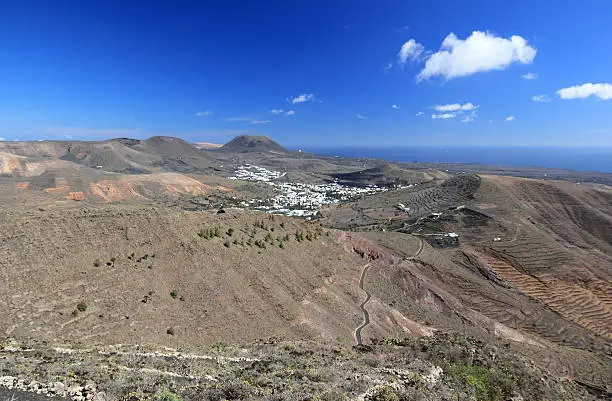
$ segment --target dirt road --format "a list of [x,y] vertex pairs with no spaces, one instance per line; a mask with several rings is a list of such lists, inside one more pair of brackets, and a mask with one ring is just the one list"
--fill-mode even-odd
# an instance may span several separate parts
[[366,296],[363,302],[359,306],[362,311],[363,315],[363,321],[361,325],[357,327],[354,334],[357,346],[362,344],[361,331],[364,328],[370,323],[369,314],[367,310],[365,309],[365,305],[370,301],[371,295],[368,291],[364,289],[364,280],[368,270],[370,266],[370,262],[364,266],[361,274],[359,284],[360,289],[365,292]]

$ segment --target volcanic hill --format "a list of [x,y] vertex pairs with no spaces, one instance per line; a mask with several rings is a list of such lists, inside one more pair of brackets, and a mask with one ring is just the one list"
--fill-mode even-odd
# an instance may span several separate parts
[[256,136],[242,135],[233,139],[218,149],[225,152],[239,153],[252,152],[275,153],[289,153],[286,149],[266,136]]

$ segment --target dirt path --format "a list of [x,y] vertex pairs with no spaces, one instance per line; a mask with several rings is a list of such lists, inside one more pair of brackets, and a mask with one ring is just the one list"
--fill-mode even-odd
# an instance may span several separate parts
[[[364,288],[364,283],[365,277],[370,266],[370,262],[364,266],[361,274],[359,282],[359,287],[367,296],[359,306],[363,314],[363,320],[361,325],[357,327],[354,333],[355,340],[357,345],[361,345],[362,343],[361,331],[370,323],[370,319],[368,311],[365,309],[365,305],[368,303],[371,298],[371,294],[366,290]],[[407,259],[415,259],[420,256],[424,248],[424,242],[422,238],[416,237],[420,240],[419,248],[415,254]]]
[[362,345],[361,330],[364,328],[370,323],[369,314],[365,307],[365,306],[369,301],[371,297],[370,293],[364,289],[364,282],[365,276],[370,266],[370,262],[364,266],[361,274],[359,284],[360,289],[365,292],[366,296],[363,302],[359,306],[362,311],[363,315],[363,321],[361,325],[357,327],[354,334],[355,340],[357,345]]
[[422,238],[420,237],[416,237],[418,238],[420,242],[418,251],[411,257],[408,259],[415,259],[419,257],[423,250],[424,246],[424,242]]

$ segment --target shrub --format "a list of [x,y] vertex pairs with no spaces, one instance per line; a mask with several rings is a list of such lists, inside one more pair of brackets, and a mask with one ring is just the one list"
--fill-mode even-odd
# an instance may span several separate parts
[[337,390],[329,390],[320,395],[319,398],[322,401],[344,401],[349,399],[349,398],[346,394],[342,393]]
[[220,341],[216,341],[212,344],[212,348],[216,350],[217,351],[224,351],[228,349],[229,348],[229,344],[223,341],[222,341],[218,340]]
[[505,374],[501,371],[493,372],[482,366],[474,366],[458,364],[452,364],[448,369],[448,373],[452,376],[459,378],[467,384],[475,389],[478,399],[482,400],[501,401],[507,399],[512,396],[515,386],[514,380],[512,380],[511,374]]
[[99,259],[97,259],[93,262],[93,266],[95,267],[99,267],[101,263]]
[[78,311],[83,312],[85,312],[87,309],[87,305],[83,302],[79,302],[76,307]]
[[229,228],[227,231],[227,235],[230,236],[232,236],[234,232],[234,229],[233,228]]
[[220,230],[219,226],[214,228],[202,229],[196,234],[200,237],[206,239],[210,239],[216,237],[220,237]]
[[409,401],[409,399],[406,395],[394,388],[390,386],[384,386],[377,389],[376,393],[372,395],[371,400],[376,401]]
[[170,296],[174,299],[176,299],[178,295],[178,291],[177,290],[173,290],[170,292]]
[[169,390],[165,389],[155,394],[154,399],[156,401],[182,401],[181,397],[173,393]]
[[230,243],[229,241],[225,241],[224,244],[225,247],[230,248]]
[[169,327],[166,332],[169,335],[173,336],[175,333],[175,331],[173,327]]

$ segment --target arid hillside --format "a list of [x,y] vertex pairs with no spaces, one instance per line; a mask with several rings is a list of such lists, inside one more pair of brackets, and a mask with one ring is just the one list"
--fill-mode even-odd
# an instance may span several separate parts
[[3,230],[0,248],[2,280],[2,333],[20,338],[34,336],[52,341],[60,339],[71,342],[189,344],[221,340],[231,342],[274,336],[342,338],[349,343],[361,317],[357,305],[361,293],[355,283],[365,262],[355,254],[344,252],[324,229],[318,226],[260,213],[250,214],[234,211],[219,214],[215,212],[188,212],[170,209],[109,207],[102,209],[83,208],[51,211],[2,211]]
[[[542,361],[591,382],[605,383],[611,372],[605,366],[612,336],[612,311],[610,300],[612,289],[612,253],[609,240],[612,227],[612,192],[606,188],[584,188],[570,183],[492,176],[458,176],[441,184],[427,184],[371,196],[353,203],[328,208],[323,212],[325,224],[354,231],[406,258],[402,263],[372,269],[365,284],[377,297],[369,305],[373,328],[388,322],[400,322],[384,308],[391,304],[403,315],[420,322],[428,322],[433,327],[473,332],[476,327],[491,334],[522,343],[523,350],[536,346],[531,352],[539,354]],[[408,249],[414,249],[414,237],[423,243],[421,252],[415,258]]]
[[[473,174],[454,174],[426,168],[410,169],[393,163],[261,150],[271,144],[262,138],[241,138],[248,151],[203,151],[174,138],[156,137],[145,140],[120,139],[96,143],[42,142],[26,146],[19,143],[4,143],[0,153],[0,275],[0,330],[8,341],[80,348],[128,346],[181,347],[187,350],[216,343],[243,343],[273,338],[322,341],[344,347],[419,338],[425,341],[457,332],[500,348],[560,380],[569,378],[595,394],[610,394],[612,320],[612,189],[603,185]],[[292,201],[295,205],[331,194],[335,196],[307,220],[256,211],[256,199]],[[248,164],[239,177],[236,171]]]
[[[97,142],[91,141],[51,141],[29,142],[0,142],[0,154],[7,155],[11,154],[17,156],[29,158],[31,163],[47,160],[60,160],[72,162],[80,165],[111,172],[134,173],[143,173],[164,171],[199,172],[206,170],[212,165],[211,160],[206,153],[201,151],[192,145],[179,138],[157,136],[144,140],[120,138]],[[4,167],[0,168],[5,175],[8,171],[7,162],[3,162]],[[20,174],[19,170],[15,169],[15,174]]]

